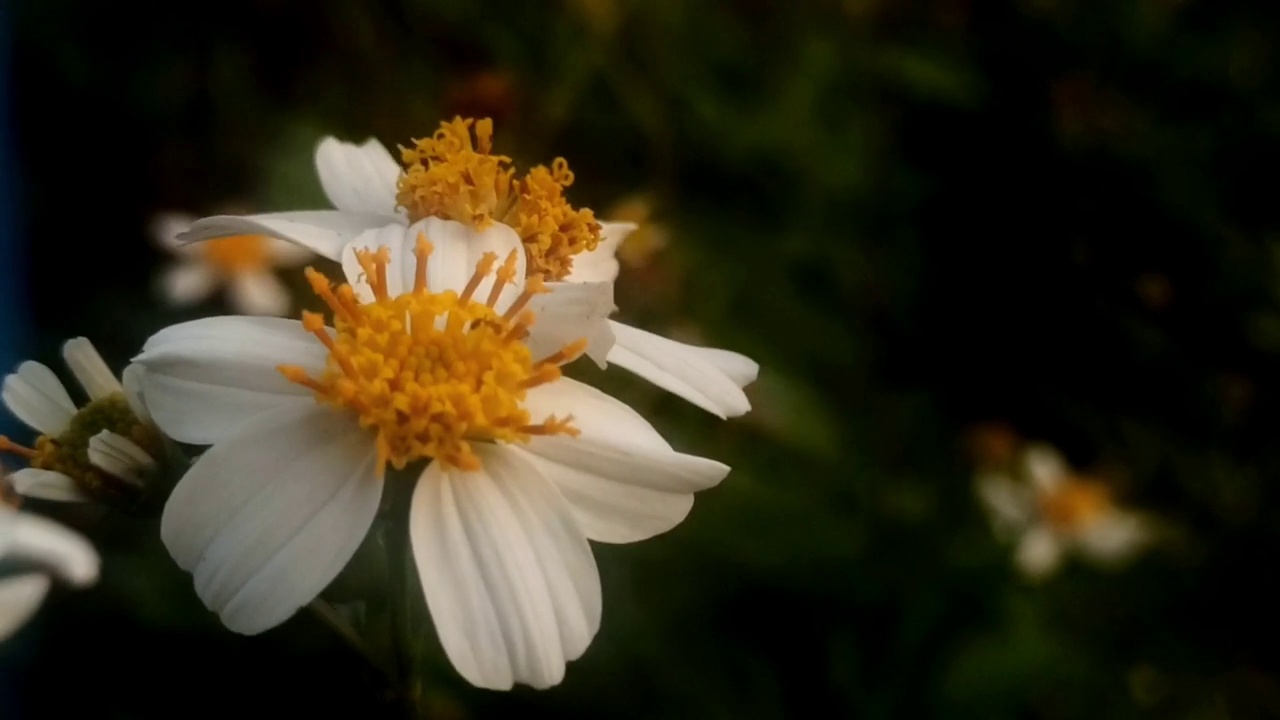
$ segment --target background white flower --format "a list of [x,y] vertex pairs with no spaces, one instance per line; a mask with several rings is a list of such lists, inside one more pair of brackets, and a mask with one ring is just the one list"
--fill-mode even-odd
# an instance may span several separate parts
[[[673,528],[689,513],[695,492],[716,485],[729,471],[722,463],[677,452],[634,410],[599,391],[559,375],[556,365],[573,356],[562,349],[535,363],[497,366],[501,358],[540,357],[517,349],[523,331],[543,324],[520,311],[530,300],[519,239],[503,225],[478,234],[460,223],[431,218],[411,227],[379,228],[362,240],[387,239],[381,261],[370,252],[352,260],[366,275],[360,306],[355,291],[311,275],[314,288],[346,323],[329,329],[314,316],[294,320],[234,317],[207,318],[170,327],[150,338],[139,357],[148,405],[162,429],[180,441],[211,445],[176,486],[162,516],[162,539],[179,565],[193,573],[197,594],[232,630],[250,635],[272,628],[318,595],[347,563],[369,530],[381,501],[384,482],[414,482],[408,534],[426,601],[446,655],[465,678],[480,687],[506,689],[518,682],[541,688],[560,683],[567,663],[583,654],[598,629],[601,616],[600,582],[588,540],[622,543],[641,540]],[[487,306],[481,323],[433,309],[447,289]],[[420,399],[451,383],[436,373],[477,373],[454,388],[483,387],[483,394],[437,402]],[[406,380],[403,369],[445,347],[438,338],[448,339],[460,359],[446,366],[425,362]],[[406,320],[396,329],[361,334],[352,328],[374,328],[382,311]],[[509,414],[494,418],[491,409],[516,400],[528,417],[517,427]],[[434,458],[415,478],[383,474],[387,463],[399,468]],[[433,245],[427,262],[423,243],[410,263],[406,248],[420,227]],[[474,343],[461,341],[475,332],[496,333]],[[490,272],[498,257],[511,258],[499,272]]]
[[[403,170],[386,148],[372,137],[359,145],[325,137],[316,148],[315,163],[322,186],[336,210],[286,212],[241,216],[221,215],[198,220],[179,240],[189,242],[257,233],[287,240],[335,261],[342,258],[344,249],[364,231],[392,224],[404,226],[414,219],[398,204],[397,193]],[[742,415],[751,409],[743,388],[755,380],[759,365],[740,353],[684,344],[608,319],[607,314],[594,320],[600,326],[592,333],[588,354],[603,367],[607,361],[616,364],[722,418]],[[560,284],[613,282],[620,268],[615,256],[621,242],[638,227],[633,223],[602,222],[599,243],[594,249],[573,256],[571,271]]]
[[195,218],[187,213],[163,212],[153,218],[150,231],[153,239],[160,248],[174,255],[177,260],[161,272],[159,288],[165,300],[176,306],[184,306],[205,301],[221,287],[225,287],[229,304],[235,312],[253,315],[285,315],[292,305],[287,289],[275,274],[274,269],[299,266],[312,256],[304,247],[261,234],[248,234],[224,237],[195,246],[178,243],[177,236],[188,230]]
[[80,534],[45,518],[16,510],[0,502],[0,563],[17,568],[11,574],[0,576],[0,641],[7,639],[31,618],[44,600],[53,579],[61,580],[74,587],[85,587],[94,584],[98,577],[100,560],[95,550]]
[[1031,443],[1020,452],[1013,472],[983,472],[977,477],[976,488],[998,537],[1016,542],[1015,561],[1022,573],[1034,579],[1046,577],[1059,567],[1065,554],[1071,551],[1100,564],[1118,565],[1131,559],[1154,539],[1154,523],[1145,515],[1117,507],[1107,484],[1075,474],[1056,450],[1044,444]]

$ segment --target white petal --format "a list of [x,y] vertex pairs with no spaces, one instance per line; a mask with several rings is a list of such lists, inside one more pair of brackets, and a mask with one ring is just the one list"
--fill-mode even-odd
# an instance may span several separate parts
[[372,137],[359,145],[338,140],[332,137],[326,137],[318,144],[315,154],[315,165],[325,194],[337,209],[348,212],[387,215],[394,215],[396,207],[397,182],[401,172],[400,166],[380,142]]
[[192,254],[192,249],[178,241],[178,236],[188,230],[196,218],[189,213],[168,211],[155,214],[151,220],[149,226],[149,233],[157,247],[179,256]]
[[568,282],[613,282],[616,278],[620,267],[615,256],[622,242],[638,228],[637,224],[629,222],[602,222],[601,241],[594,250],[574,256],[570,274],[565,278]]
[[657,385],[722,418],[742,415],[750,410],[750,403],[741,388],[755,379],[758,366],[748,358],[726,351],[684,344],[610,320],[617,341],[608,356],[608,361],[620,365]]
[[494,307],[503,311],[523,291],[526,262],[523,246],[514,231],[502,223],[495,223],[480,233],[462,223],[431,217],[406,227],[391,226],[364,233],[343,251],[342,261],[347,280],[355,289],[360,300],[367,303],[373,296],[355,255],[357,249],[376,250],[381,247],[388,247],[391,257],[388,273],[388,291],[393,297],[414,287],[417,260],[414,252],[419,234],[424,234],[433,247],[428,260],[427,283],[430,292],[461,291],[472,278],[477,264],[486,252],[492,252],[498,257],[493,270],[479,285],[473,297],[485,302],[495,280],[496,269],[512,251],[516,252],[516,280],[503,289]]
[[288,313],[291,305],[291,299],[285,286],[271,271],[263,271],[238,273],[230,279],[228,288],[231,307],[237,312],[245,315],[282,316]]
[[113,476],[138,485],[142,485],[144,475],[155,469],[156,463],[147,452],[126,437],[110,431],[103,430],[90,439],[87,450],[88,458],[91,464]]
[[526,460],[502,447],[487,444],[477,447],[483,470],[471,473],[444,470],[438,462],[429,466],[416,486],[410,512],[410,535],[418,571],[437,633],[446,653],[461,675],[476,686],[506,690],[516,682],[546,689],[562,680],[566,662],[580,657],[598,630],[601,614],[600,581],[591,551],[563,498]]
[[1096,559],[1105,562],[1120,563],[1129,559],[1148,544],[1153,536],[1153,531],[1146,519],[1139,515],[1120,511],[1114,511],[1105,514],[1086,526],[1075,539],[1081,550]]
[[61,473],[33,468],[25,468],[12,473],[9,477],[15,491],[24,496],[47,500],[65,502],[85,502],[91,499],[71,478]]
[[669,530],[684,520],[693,504],[693,493],[716,485],[729,473],[729,467],[719,462],[674,451],[648,422],[627,405],[585,384],[566,378],[530,391],[525,404],[536,423],[552,413],[561,418],[571,413],[581,434],[575,438],[564,436],[536,437],[515,452],[525,453],[546,477],[552,481],[568,501],[580,526],[591,540],[614,543],[636,542]]
[[49,577],[41,573],[29,573],[0,579],[0,642],[7,639],[28,622],[42,603],[48,591],[50,584]]
[[142,375],[145,371],[142,366],[132,362],[123,372],[121,380],[126,399],[131,409],[138,418],[144,422],[151,423],[152,418],[144,403],[142,395]]
[[991,520],[997,534],[1003,536],[1025,529],[1032,519],[1036,511],[1036,500],[1034,492],[1030,487],[1001,474],[984,474],[976,480],[976,490]]
[[123,392],[123,387],[91,342],[87,338],[79,337],[67,341],[63,347],[63,358],[74,375],[91,399],[95,400]]
[[0,557],[7,557],[36,564],[46,568],[70,584],[79,587],[87,586],[96,582],[99,573],[100,559],[93,547],[80,533],[45,518],[25,512],[18,512],[6,507],[0,507],[0,512],[4,517],[0,518]]
[[206,300],[217,286],[219,279],[216,273],[205,263],[194,260],[184,260],[170,266],[162,271],[159,281],[160,293],[167,302],[175,306],[183,306],[197,303]]
[[191,243],[214,238],[244,235],[265,235],[297,244],[331,260],[339,259],[343,247],[366,230],[403,221],[393,216],[359,214],[336,211],[299,211],[240,216],[222,215],[203,218],[193,223],[190,229],[177,238],[183,243]]
[[235,432],[244,421],[259,413],[286,404],[315,404],[314,395],[307,389],[288,381],[277,369],[280,364],[300,365],[315,377],[323,373],[327,352],[319,340],[302,328],[300,321],[278,318],[255,318],[229,316],[199,319],[166,328],[150,338],[135,361],[146,368],[140,379],[147,407],[158,426],[169,436],[181,442],[210,445]]
[[377,477],[373,438],[359,428],[353,415],[315,405],[308,407],[286,407],[254,419],[201,456],[175,488],[165,508],[161,525],[162,539],[178,565],[193,572],[197,594],[235,633],[256,634],[281,623],[318,595],[347,563],[368,531],[381,499],[382,481]]
[[1034,527],[1024,534],[1016,549],[1015,561],[1020,570],[1032,579],[1041,579],[1052,573],[1060,563],[1063,550],[1061,542],[1047,527]]
[[14,415],[32,428],[48,436],[55,437],[63,432],[76,412],[76,408],[65,388],[54,373],[46,365],[33,361],[24,361],[15,372],[5,377],[3,386],[2,397],[5,404]]
[[1060,486],[1062,482],[1070,473],[1070,469],[1065,460],[1058,451],[1051,446],[1043,443],[1032,443],[1027,445],[1022,455],[1022,470],[1028,482],[1040,492],[1046,492],[1051,491]]
[[601,367],[605,367],[608,355],[614,344],[614,334],[607,317],[615,310],[612,282],[593,282],[589,283],[546,283],[550,292],[533,296],[528,307],[536,313],[536,319],[527,342],[535,358],[545,357],[557,351],[567,344],[583,338],[588,340],[587,354]]

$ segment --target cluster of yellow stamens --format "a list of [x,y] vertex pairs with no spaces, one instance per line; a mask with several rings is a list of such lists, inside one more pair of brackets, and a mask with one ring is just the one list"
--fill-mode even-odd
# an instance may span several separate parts
[[1070,477],[1063,480],[1061,485],[1041,495],[1039,502],[1041,514],[1047,524],[1061,532],[1072,532],[1080,530],[1089,525],[1113,505],[1109,487],[1098,481],[1085,478]]
[[602,228],[589,208],[574,209],[564,196],[564,191],[575,179],[564,158],[556,158],[551,167],[536,166],[517,179],[509,157],[492,154],[492,120],[473,120],[460,118],[442,124],[432,137],[416,140],[412,148],[400,148],[405,170],[398,182],[397,204],[405,208],[412,220],[435,217],[458,221],[482,230],[495,221],[510,225],[522,239],[528,258],[528,273],[559,281],[570,273],[574,255],[597,248]]
[[350,285],[332,286],[328,279],[308,267],[306,273],[314,291],[333,310],[336,333],[327,329],[321,313],[303,313],[302,323],[330,350],[326,367],[320,377],[311,377],[302,367],[285,365],[278,368],[291,381],[312,389],[320,400],[356,411],[361,427],[375,429],[380,472],[388,463],[399,469],[418,459],[432,459],[463,470],[479,469],[479,461],[470,444],[476,441],[526,442],[532,435],[577,434],[568,417],[533,423],[523,404],[528,390],[560,378],[560,366],[584,352],[586,341],[573,342],[550,356],[536,361],[524,341],[535,318],[526,305],[543,287],[539,278],[530,278],[520,296],[501,314],[494,306],[505,286],[515,280],[517,256],[514,250],[500,267],[485,302],[472,299],[482,282],[495,270],[497,254],[486,252],[463,291],[431,292],[427,286],[427,264],[432,247],[420,234],[415,250],[416,263],[414,289],[394,297],[388,292],[387,273],[390,254],[387,249],[357,251],[357,257],[372,291],[373,301],[360,303]]

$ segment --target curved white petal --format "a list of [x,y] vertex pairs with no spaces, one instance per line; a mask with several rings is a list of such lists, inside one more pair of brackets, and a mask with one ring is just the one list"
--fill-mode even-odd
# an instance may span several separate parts
[[741,388],[755,379],[758,368],[757,363],[737,354],[712,348],[703,348],[681,343],[610,320],[616,341],[608,356],[608,361],[620,365],[657,385],[722,418],[742,415],[750,410],[750,403]]
[[149,235],[157,247],[179,256],[192,255],[193,249],[179,242],[178,237],[189,229],[192,223],[196,220],[195,216],[185,212],[168,211],[157,213],[149,222]]
[[1052,531],[1045,527],[1034,527],[1024,534],[1016,549],[1015,561],[1020,570],[1032,579],[1041,579],[1052,573],[1060,564],[1063,552],[1062,542]]
[[516,279],[502,290],[495,305],[498,310],[505,310],[523,290],[526,261],[523,246],[514,231],[502,223],[493,223],[485,231],[477,231],[462,223],[431,217],[407,227],[389,226],[364,233],[347,247],[342,254],[343,271],[362,302],[372,300],[372,294],[355,255],[357,249],[376,250],[381,247],[388,247],[391,258],[388,273],[388,292],[394,296],[414,288],[417,261],[414,252],[419,234],[424,234],[432,246],[427,268],[427,285],[430,292],[461,291],[472,278],[477,264],[487,251],[498,256],[492,272],[480,283],[473,297],[485,302],[495,281],[497,268],[512,251],[516,253]]
[[397,186],[401,168],[389,152],[377,139],[370,138],[360,145],[339,140],[333,137],[324,137],[315,150],[315,163],[321,184],[327,197],[338,210],[355,213],[377,214],[389,216],[395,215]]
[[391,216],[350,213],[334,210],[271,213],[242,216],[222,215],[203,218],[193,223],[189,230],[179,235],[178,240],[185,244],[216,238],[244,235],[265,235],[297,244],[331,260],[338,260],[344,246],[366,230],[404,221]]
[[55,437],[63,432],[76,412],[76,408],[65,388],[54,373],[46,365],[33,361],[26,361],[20,364],[16,372],[6,376],[0,397],[12,413],[30,427],[46,435]]
[[126,437],[104,429],[90,439],[87,450],[88,458],[91,464],[109,474],[126,481],[139,485],[143,484],[143,476],[155,469],[156,463],[147,452]]
[[229,280],[228,290],[231,307],[237,312],[245,315],[268,316],[282,316],[288,313],[292,302],[287,289],[279,279],[271,271],[263,271],[238,273]]
[[29,573],[0,579],[0,641],[6,640],[27,623],[41,605],[48,591],[50,584],[49,577],[41,573]]
[[565,497],[588,538],[601,542],[622,543],[639,541],[667,531],[683,521],[693,504],[693,493],[715,486],[729,473],[729,467],[716,461],[675,452],[646,420],[627,405],[583,383],[566,378],[530,391],[525,404],[535,422],[553,414],[560,419],[572,413],[579,437],[562,436],[536,437],[515,452],[525,453]]
[[612,282],[562,283],[546,283],[550,292],[533,296],[528,307],[537,314],[527,342],[535,359],[548,356],[569,343],[586,337],[588,343],[586,354],[603,368],[616,339],[607,317],[616,309],[613,297],[613,286]]
[[190,305],[206,300],[218,286],[218,275],[206,264],[193,260],[181,260],[160,271],[160,294],[169,304],[179,307]]
[[131,362],[122,373],[121,381],[125,397],[131,409],[140,420],[149,423],[153,422],[151,416],[144,403],[142,395],[142,375],[145,371],[142,366]]
[[63,357],[71,371],[90,398],[95,400],[123,392],[123,387],[91,342],[87,338],[79,337],[68,340],[63,346]]
[[210,445],[234,433],[246,419],[284,404],[315,404],[314,395],[307,389],[288,381],[277,369],[280,364],[299,365],[315,377],[323,373],[327,352],[319,340],[303,329],[299,321],[279,318],[225,316],[199,319],[169,327],[152,336],[134,361],[145,368],[140,378],[146,405],[157,425],[169,436],[181,442]]
[[234,632],[253,635],[278,625],[316,597],[348,562],[369,529],[381,498],[382,482],[377,476],[373,438],[358,427],[354,416],[329,408],[292,406],[259,416],[202,455],[176,486],[163,512],[160,536],[178,565],[193,572],[197,595]]
[[1146,519],[1138,514],[1119,511],[1112,511],[1101,516],[1085,527],[1075,538],[1075,542],[1082,551],[1099,561],[1119,563],[1127,560],[1145,547],[1153,537],[1153,531]]
[[86,502],[91,499],[71,478],[61,473],[33,468],[25,468],[12,473],[9,477],[15,491],[23,496],[61,502]]
[[1070,473],[1070,468],[1060,453],[1050,445],[1043,443],[1029,443],[1022,454],[1022,471],[1027,481],[1040,492],[1049,492],[1058,488]]
[[529,463],[504,447],[484,444],[477,448],[483,469],[470,473],[444,469],[439,462],[430,465],[416,484],[410,512],[410,536],[427,603],[443,647],[459,673],[474,685],[492,689],[507,689],[517,682],[540,688],[553,686],[562,680],[566,662],[580,657],[598,630],[601,614],[601,593],[597,569],[588,544],[560,493]]
[[92,545],[79,533],[55,522],[33,514],[15,511],[7,507],[0,508],[0,556],[36,564],[47,569],[71,585],[81,587],[91,585],[98,580],[100,560]]
[[622,242],[638,228],[637,224],[630,222],[602,222],[601,239],[595,250],[579,254],[574,256],[570,274],[565,279],[569,282],[613,282],[619,273],[619,264],[616,258],[616,254]]

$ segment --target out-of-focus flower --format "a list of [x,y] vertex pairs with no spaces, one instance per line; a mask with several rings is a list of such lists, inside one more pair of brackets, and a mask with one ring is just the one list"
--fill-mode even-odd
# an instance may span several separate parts
[[617,543],[642,540],[672,528],[688,515],[695,492],[716,485],[729,471],[722,463],[677,452],[633,409],[597,390],[561,376],[560,367],[583,351],[586,339],[564,339],[597,310],[568,284],[555,288],[525,274],[526,253],[513,229],[499,223],[479,232],[458,222],[430,217],[409,227],[390,226],[376,232],[382,245],[351,252],[348,274],[360,280],[334,288],[319,272],[307,271],[313,288],[334,312],[332,328],[319,313],[304,313],[302,320],[216,316],[170,327],[150,338],[138,359],[148,407],[164,432],[185,443],[212,444],[177,485],[163,513],[161,536],[177,563],[193,573],[198,596],[235,632],[257,634],[284,621],[326,587],[356,552],[378,512],[385,481],[414,483],[408,534],[425,598],[445,652],[463,677],[480,687],[506,689],[518,682],[544,688],[562,680],[566,662],[582,655],[600,625],[600,583],[588,540]]
[[163,212],[152,219],[151,232],[153,239],[159,247],[175,256],[177,260],[161,273],[159,288],[166,301],[176,306],[184,306],[205,301],[222,286],[226,288],[228,302],[234,311],[242,314],[279,316],[290,312],[291,300],[287,289],[275,274],[275,269],[301,266],[313,253],[302,247],[264,234],[246,234],[223,237],[198,245],[183,245],[176,238],[189,229],[195,218],[185,213]]
[[25,496],[58,501],[96,501],[131,506],[143,496],[146,476],[155,470],[163,442],[140,399],[138,382],[141,369],[133,365],[126,369],[120,382],[87,338],[74,338],[63,345],[63,358],[90,400],[78,409],[54,371],[39,362],[25,361],[3,380],[3,402],[16,417],[41,434],[29,448],[0,435],[0,450],[26,459],[30,465],[11,474],[13,489]]
[[634,195],[620,201],[611,207],[605,214],[616,222],[629,222],[636,225],[636,229],[623,240],[617,251],[616,256],[621,263],[631,267],[641,268],[647,266],[654,255],[669,244],[669,235],[665,226],[652,219],[652,204],[648,198],[642,195]]
[[100,558],[90,543],[77,532],[42,517],[19,511],[7,502],[0,502],[0,564],[12,570],[0,572],[0,641],[7,639],[31,618],[44,600],[53,579],[59,579],[74,587],[86,587],[96,582],[99,572]]
[[[550,167],[536,166],[518,178],[509,157],[492,154],[492,122],[458,119],[443,123],[434,135],[400,151],[404,170],[376,139],[357,145],[326,137],[317,148],[316,163],[323,189],[337,210],[289,212],[244,216],[215,216],[197,221],[179,240],[190,242],[248,234],[264,234],[286,239],[349,266],[354,249],[374,246],[376,233],[389,224],[401,227],[430,217],[454,221],[477,237],[496,225],[508,226],[519,237],[527,257],[526,274],[546,280],[550,288],[566,287],[589,303],[611,290],[619,268],[615,255],[621,242],[637,228],[634,223],[597,222],[591,209],[571,207],[563,192],[575,179],[564,158],[557,158]],[[587,355],[602,366],[613,362],[721,417],[739,416],[751,408],[742,388],[755,380],[759,366],[744,355],[720,349],[687,345],[607,319],[613,308],[586,319]]]
[[1057,569],[1066,553],[1073,552],[1098,563],[1114,565],[1124,563],[1149,546],[1154,536],[1153,522],[1142,514],[1116,506],[1109,486],[1100,480],[1074,473],[1056,450],[1044,444],[1030,443],[1021,450],[1011,468],[981,471],[977,478],[977,490],[998,536],[1016,542],[1015,561],[1020,570],[1033,579],[1043,578]]

